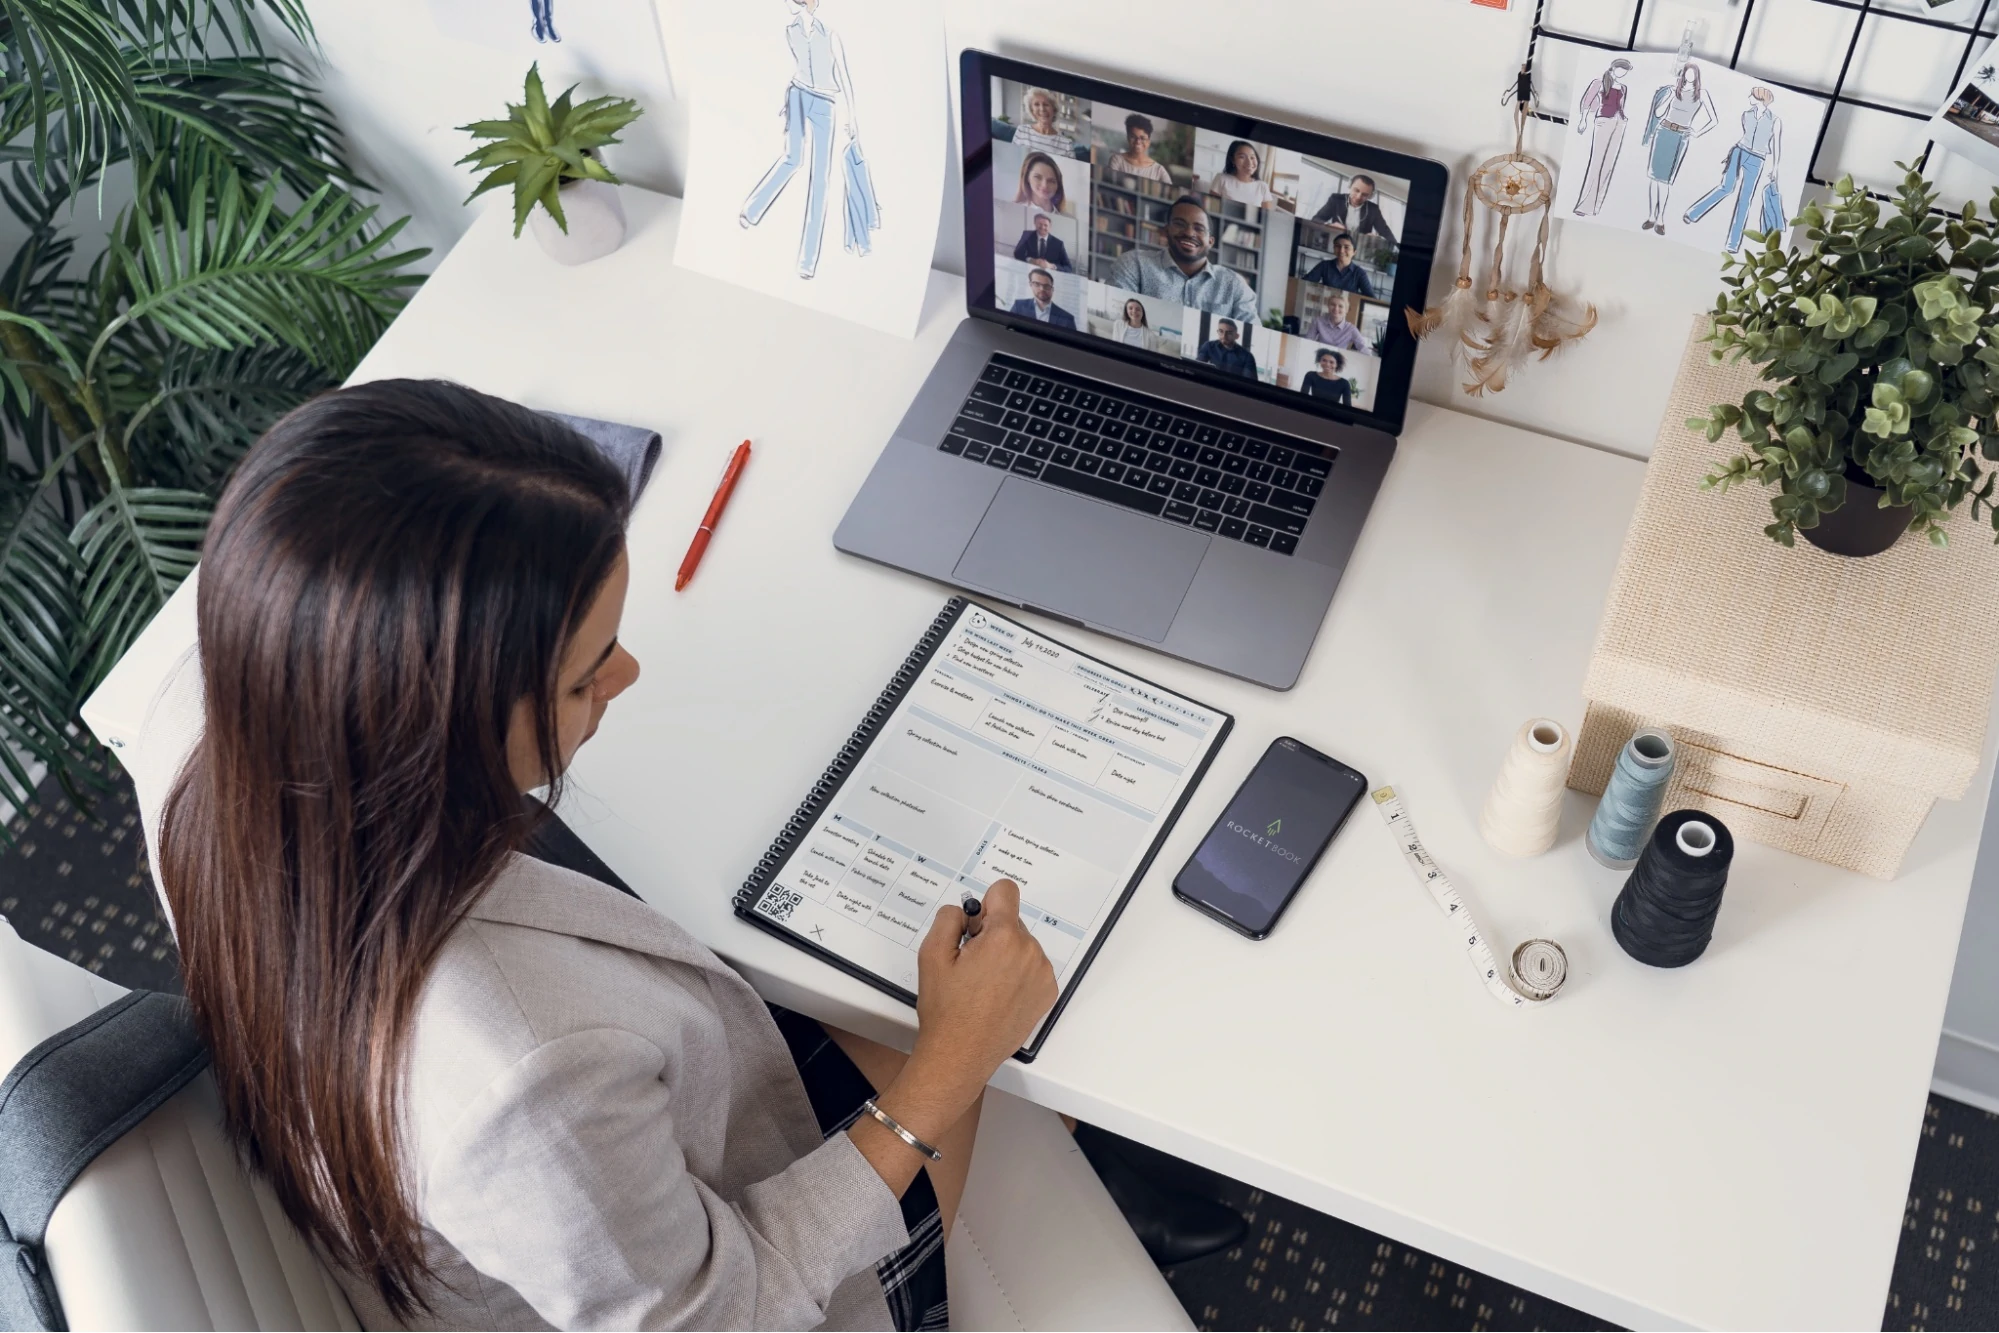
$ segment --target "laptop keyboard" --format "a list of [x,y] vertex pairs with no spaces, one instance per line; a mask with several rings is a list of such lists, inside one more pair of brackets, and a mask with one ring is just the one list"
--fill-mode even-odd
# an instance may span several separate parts
[[1338,452],[1253,428],[1126,389],[999,353],[992,355],[939,448],[972,463],[1006,470],[1074,492],[1285,555],[1293,555]]

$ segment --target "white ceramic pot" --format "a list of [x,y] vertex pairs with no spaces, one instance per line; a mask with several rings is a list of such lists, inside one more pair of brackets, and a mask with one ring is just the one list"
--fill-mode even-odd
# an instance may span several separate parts
[[626,216],[616,186],[592,179],[566,182],[559,193],[567,225],[566,234],[544,207],[535,206],[528,221],[543,251],[562,265],[578,265],[607,255],[621,247],[627,232]]

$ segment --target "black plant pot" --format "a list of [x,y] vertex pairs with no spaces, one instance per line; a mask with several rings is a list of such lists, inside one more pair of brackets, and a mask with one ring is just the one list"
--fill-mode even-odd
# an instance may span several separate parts
[[1868,557],[1888,551],[1908,528],[1913,515],[1913,506],[1878,507],[1883,493],[1864,472],[1850,468],[1846,473],[1846,501],[1837,510],[1822,513],[1816,527],[1797,530],[1810,543],[1832,554],[1851,557]]

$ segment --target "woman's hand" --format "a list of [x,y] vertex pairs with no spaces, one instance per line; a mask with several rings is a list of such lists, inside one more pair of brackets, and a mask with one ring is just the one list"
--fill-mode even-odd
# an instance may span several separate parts
[[[919,952],[918,1009],[919,1028],[913,1052],[891,1084],[877,1094],[876,1104],[914,1135],[936,1145],[977,1102],[989,1077],[1027,1038],[1058,997],[1054,971],[1043,949],[1019,918],[1019,887],[1007,879],[995,882],[984,896],[981,933],[960,947],[967,920],[961,908],[950,903],[940,909]],[[865,1115],[848,1131],[858,1148],[899,1196],[923,1162],[917,1153]]]
[[1027,1038],[1058,997],[1054,973],[1044,951],[1020,919],[1018,885],[1005,879],[994,882],[983,899],[982,932],[959,948],[967,918],[956,904],[941,907],[919,952],[918,1015],[919,1029],[911,1062],[930,1061],[979,1087]]

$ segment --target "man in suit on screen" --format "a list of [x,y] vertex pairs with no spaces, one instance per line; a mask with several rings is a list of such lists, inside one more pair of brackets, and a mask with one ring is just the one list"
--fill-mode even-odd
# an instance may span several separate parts
[[1351,177],[1348,193],[1332,195],[1312,217],[1312,221],[1345,230],[1356,238],[1370,233],[1380,235],[1392,244],[1396,242],[1396,238],[1380,207],[1374,200],[1376,184],[1373,178],[1363,173]]
[[1046,212],[1036,212],[1031,229],[1022,232],[1013,252],[1014,259],[1041,267],[1050,267],[1065,272],[1073,271],[1066,247],[1061,239],[1051,235],[1051,219]]
[[1008,313],[1037,320],[1053,327],[1073,330],[1078,327],[1072,313],[1054,304],[1054,284],[1052,276],[1046,269],[1037,268],[1028,275],[1031,297],[1015,300]]

